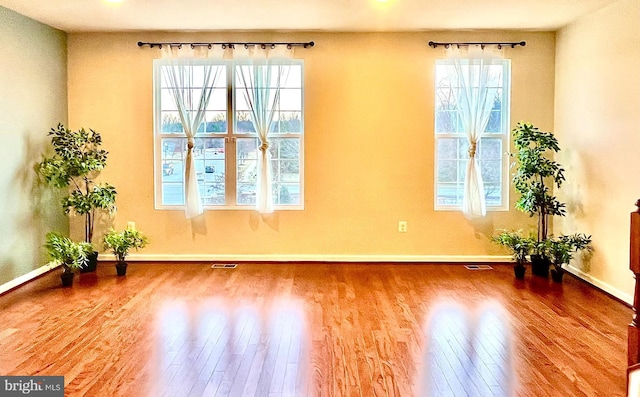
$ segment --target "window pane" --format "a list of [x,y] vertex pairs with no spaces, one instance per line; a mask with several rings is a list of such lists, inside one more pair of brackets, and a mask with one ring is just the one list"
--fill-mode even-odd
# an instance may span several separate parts
[[[184,165],[187,141],[172,90],[177,89],[183,96],[193,98],[193,102],[186,100],[189,111],[196,111],[201,94],[210,95],[201,123],[197,128],[193,156],[196,178],[202,202],[205,206],[244,205],[255,205],[257,174],[258,141],[252,119],[251,107],[247,99],[244,84],[251,90],[248,94],[268,97],[259,102],[262,109],[274,109],[271,126],[270,149],[273,170],[272,193],[276,205],[298,205],[301,201],[301,138],[299,134],[303,133],[302,92],[302,64],[289,66],[264,64],[259,65],[225,66],[216,65],[207,60],[188,60],[175,68],[167,66],[167,60],[154,60],[154,88],[155,98],[154,115],[157,121],[154,139],[160,139],[160,144],[156,146],[156,183],[161,185],[156,200],[157,205],[184,206]],[[216,75],[216,68],[223,70],[209,87],[203,87],[207,74]],[[235,187],[236,197],[229,198],[228,191],[229,183]],[[176,70],[177,81],[172,82],[168,75],[169,70]],[[234,172],[226,172],[226,166],[234,167]],[[276,89],[279,85],[281,90],[276,98]],[[228,114],[233,114],[233,120],[228,120]],[[229,85],[231,79],[236,85]]]
[[276,141],[280,142],[278,157],[285,159],[300,159],[300,138],[291,138],[289,139],[276,139]]
[[184,205],[184,188],[182,183],[162,183],[162,204],[170,206],[173,205]]
[[183,149],[186,145],[186,139],[180,138],[164,138],[161,140],[162,152],[162,160],[173,159],[183,159]]
[[225,157],[226,151],[224,138],[203,138],[204,154],[202,163],[202,184],[201,193],[204,205],[222,205],[226,204],[226,196],[225,192],[226,180],[226,161]]
[[436,200],[438,205],[462,205],[463,188],[463,184],[442,184],[438,183],[436,190]]
[[479,143],[477,157],[481,160],[498,160],[502,159],[502,139],[498,138],[482,138]]
[[238,160],[236,174],[237,172],[237,182],[236,187],[237,195],[236,200],[239,205],[255,204],[255,195],[257,176],[257,144],[258,140],[255,138],[239,138],[236,142],[236,155]]
[[501,186],[503,186],[499,183],[485,183],[484,186],[486,205],[489,206],[500,206],[502,201]]
[[438,182],[456,182],[458,179],[458,160],[438,160]]
[[177,111],[175,112],[162,112],[162,120],[161,133],[179,133],[183,135],[184,131],[180,117]]
[[504,85],[508,83],[509,61],[505,60],[499,64],[482,66],[478,60],[464,60],[461,67],[464,78],[457,78],[453,64],[447,60],[436,60],[435,114],[434,129],[436,140],[436,206],[461,207],[468,159],[468,144],[462,117],[467,117],[460,110],[456,103],[458,93],[465,89],[469,90],[471,102],[476,102],[485,95],[480,89],[480,76],[487,76],[486,87],[486,97],[490,102],[490,111],[484,137],[478,143],[476,157],[483,179],[488,206],[502,206],[504,200],[505,170],[504,151],[508,144],[509,133],[508,122],[509,102],[508,97],[509,87]]
[[501,161],[481,161],[480,164],[482,177],[484,182],[491,183],[499,183],[502,178],[502,172]]
[[456,138],[442,138],[437,140],[437,155],[438,159],[443,160],[449,160],[458,158],[458,143]]
[[236,133],[256,133],[255,129],[251,120],[250,112],[236,112]]
[[252,184],[238,183],[237,188],[237,201],[238,205],[255,205],[256,201],[255,183]]
[[457,118],[458,116],[457,111],[442,110],[436,112],[436,133],[455,133],[457,130]]
[[227,127],[226,112],[205,112],[205,118],[203,122],[205,126],[204,128],[206,133],[222,133],[227,131]]
[[274,203],[281,205],[296,205],[300,204],[300,184],[294,184],[274,183]]
[[165,89],[161,90],[161,95],[160,102],[161,100],[160,109],[163,111],[177,111],[177,107],[175,103],[174,97],[169,89]]
[[297,89],[280,89],[280,96],[279,109],[282,111],[300,111],[302,108],[302,103],[301,90]]
[[213,90],[207,105],[207,110],[211,110],[226,111],[227,107],[227,91],[223,87],[219,89],[215,89]]
[[291,65],[287,67],[285,65],[284,67],[286,69],[284,72],[286,79],[282,85],[283,87],[290,88],[302,88],[302,69],[301,65]]
[[235,92],[235,107],[236,111],[247,111],[251,110],[251,105],[250,107],[249,102],[247,99],[246,93],[244,89],[236,89]]
[[485,130],[486,133],[501,133],[502,131],[502,118],[501,111],[497,110],[492,110],[490,114],[489,120],[487,126]]
[[301,112],[275,112],[273,122],[271,126],[271,132],[278,133],[301,133],[302,131]]

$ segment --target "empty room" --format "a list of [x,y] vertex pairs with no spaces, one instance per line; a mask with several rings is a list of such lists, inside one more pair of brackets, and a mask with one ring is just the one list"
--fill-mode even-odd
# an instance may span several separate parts
[[640,273],[640,155],[640,2],[636,0],[528,0],[524,1],[408,0],[280,1],[0,0],[0,372],[0,396],[456,396],[640,396],[640,333],[635,323],[636,275]]

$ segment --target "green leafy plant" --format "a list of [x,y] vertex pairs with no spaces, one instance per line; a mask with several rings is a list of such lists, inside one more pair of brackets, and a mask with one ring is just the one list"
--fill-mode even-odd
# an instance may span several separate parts
[[510,249],[514,260],[519,264],[523,264],[527,261],[527,257],[533,250],[535,242],[533,238],[529,237],[524,237],[521,230],[513,231],[509,231],[502,229],[499,233],[493,236],[492,241],[498,244],[506,247]]
[[[528,213],[531,217],[538,216],[537,231],[537,243],[544,242],[548,238],[549,218],[555,215],[566,216],[565,204],[559,201],[552,193],[552,189],[560,187],[565,179],[564,170],[551,156],[561,150],[554,135],[550,132],[543,132],[529,123],[520,122],[512,131],[516,152],[510,155],[516,159],[512,166],[516,169],[513,179],[515,190],[521,195],[516,204],[516,209]],[[533,248],[538,250],[538,246]]]
[[564,265],[569,264],[574,254],[580,251],[585,250],[591,251],[591,236],[580,233],[569,235],[562,235],[557,238],[549,238],[544,245],[544,250],[546,255],[557,270],[561,269]]
[[55,153],[49,157],[45,157],[38,167],[38,171],[48,185],[60,188],[71,188],[70,193],[61,201],[65,213],[73,213],[85,217],[85,242],[91,243],[92,241],[97,209],[113,214],[116,210],[116,189],[108,183],[97,184],[94,179],[105,166],[108,152],[100,148],[102,141],[101,134],[91,129],[87,130],[83,128],[73,131],[60,124],[55,128],[48,133]]
[[46,240],[45,247],[49,255],[52,265],[63,265],[63,272],[73,272],[85,266],[89,261],[88,257],[93,251],[93,247],[90,243],[84,242],[74,242],[69,238],[55,232],[51,232],[46,235]]
[[124,262],[127,255],[130,249],[139,249],[145,247],[148,243],[148,238],[141,232],[133,228],[128,228],[122,231],[116,231],[115,229],[111,228],[104,237],[104,246],[105,250],[110,250],[119,262]]

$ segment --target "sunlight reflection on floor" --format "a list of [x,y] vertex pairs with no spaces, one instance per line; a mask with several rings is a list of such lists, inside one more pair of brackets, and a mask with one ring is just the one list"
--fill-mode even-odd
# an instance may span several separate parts
[[157,373],[151,394],[155,396],[220,395],[296,395],[296,387],[306,375],[306,365],[300,362],[301,354],[309,349],[304,331],[305,317],[300,303],[290,300],[281,300],[273,303],[267,314],[258,304],[233,303],[219,298],[196,303],[177,301],[165,304],[158,316],[156,357]]
[[444,303],[435,305],[425,325],[426,345],[421,389],[424,396],[512,396],[514,388],[514,373],[512,369],[511,339],[507,313],[498,302],[482,304],[478,309],[470,310],[458,304]]

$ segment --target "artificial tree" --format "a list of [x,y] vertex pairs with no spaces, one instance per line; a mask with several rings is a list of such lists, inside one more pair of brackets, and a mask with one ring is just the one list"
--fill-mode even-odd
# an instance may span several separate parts
[[566,216],[565,204],[559,201],[553,194],[553,190],[560,188],[565,179],[564,169],[551,157],[561,149],[556,138],[551,132],[541,131],[530,123],[520,122],[512,131],[516,151],[510,155],[515,158],[515,172],[513,179],[515,190],[520,196],[516,203],[516,209],[537,217],[537,237],[532,256],[532,272],[537,275],[548,276],[548,270],[550,263],[548,256],[545,251],[545,243],[549,237],[549,223],[552,216]]
[[[105,166],[108,152],[101,148],[102,140],[100,133],[92,129],[86,130],[82,128],[76,131],[70,130],[62,124],[58,124],[57,128],[52,128],[49,133],[54,152],[50,157],[45,156],[38,167],[38,171],[48,185],[69,189],[69,194],[62,199],[62,206],[66,214],[73,213],[85,217],[84,232],[84,242],[91,244],[92,242],[95,222],[98,211],[105,211],[112,215],[116,210],[116,189],[108,183],[96,183],[94,179]],[[88,270],[95,270],[95,260],[93,258]]]

